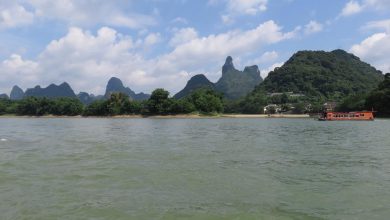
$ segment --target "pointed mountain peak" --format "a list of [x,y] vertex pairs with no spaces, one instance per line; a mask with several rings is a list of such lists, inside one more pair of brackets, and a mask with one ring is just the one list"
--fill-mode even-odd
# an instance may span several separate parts
[[59,85],[59,87],[66,88],[71,88],[71,87],[67,82],[63,82],[63,83]]
[[233,58],[230,56],[229,56],[226,58],[225,65],[233,65]]
[[210,82],[204,74],[200,74],[196,75],[192,77],[191,78],[189,81],[190,82],[206,82],[206,83]]
[[123,87],[123,83],[119,78],[115,77],[111,77],[109,81],[108,80],[108,84],[115,85]]
[[225,64],[223,66],[222,70],[222,74],[223,74],[231,70],[235,70],[235,68],[233,62],[233,58],[230,56],[229,55],[226,59]]
[[13,100],[19,100],[24,98],[24,91],[18,86],[17,85],[13,86],[13,87],[10,94],[10,99]]

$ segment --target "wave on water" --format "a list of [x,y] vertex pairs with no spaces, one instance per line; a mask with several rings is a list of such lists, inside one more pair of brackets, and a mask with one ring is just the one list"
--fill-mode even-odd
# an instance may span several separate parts
[[9,141],[7,139],[3,138],[0,139],[1,142],[4,142]]

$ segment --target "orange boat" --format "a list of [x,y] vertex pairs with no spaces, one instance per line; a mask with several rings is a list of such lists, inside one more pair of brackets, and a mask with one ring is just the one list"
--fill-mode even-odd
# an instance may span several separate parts
[[374,116],[373,111],[361,111],[357,112],[347,112],[349,113],[341,112],[324,112],[320,118],[318,119],[321,121],[342,121],[349,120],[354,121],[352,120],[367,121],[374,120]]

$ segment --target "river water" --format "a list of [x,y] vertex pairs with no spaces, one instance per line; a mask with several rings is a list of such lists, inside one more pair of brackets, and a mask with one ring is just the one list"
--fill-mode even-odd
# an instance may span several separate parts
[[74,118],[70,119],[0,118],[0,220],[16,219],[41,220],[52,219],[274,219],[388,219],[390,215],[390,120],[378,120],[371,122],[319,122],[312,119],[85,119]]

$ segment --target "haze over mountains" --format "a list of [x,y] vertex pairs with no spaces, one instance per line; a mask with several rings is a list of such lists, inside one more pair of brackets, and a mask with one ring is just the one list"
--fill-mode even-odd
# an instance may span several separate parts
[[[242,71],[237,70],[234,66],[232,57],[228,56],[222,68],[222,77],[215,83],[211,82],[205,75],[201,74],[193,76],[187,83],[183,89],[173,97],[179,99],[187,96],[198,89],[205,88],[214,90],[223,94],[225,98],[233,100],[242,98],[250,94],[261,93],[290,92],[298,93],[313,97],[320,97],[330,99],[340,99],[350,94],[362,93],[373,90],[384,78],[383,74],[370,65],[362,61],[357,57],[342,50],[336,50],[331,52],[317,51],[300,51],[296,53],[281,67],[271,71],[265,81],[261,78],[259,69],[257,65],[247,67]],[[10,94],[10,99],[17,100],[27,96],[46,97],[50,98],[65,97],[77,98],[85,104],[88,104],[96,100],[109,98],[112,93],[123,93],[129,96],[133,100],[145,100],[149,98],[150,94],[136,93],[128,87],[124,86],[122,81],[119,78],[113,77],[107,83],[105,94],[96,96],[85,92],[81,92],[76,95],[69,84],[65,82],[59,85],[52,84],[45,88],[38,86],[27,89],[25,93],[19,86],[14,86]],[[8,98],[7,94],[2,94],[1,97]]]
[[[15,85],[12,89],[9,98],[12,100],[18,100],[31,96],[36,97],[57,98],[64,97],[73,98],[77,98],[85,104],[89,104],[94,101],[103,99],[109,97],[113,93],[117,93],[121,92],[127,95],[134,100],[144,100],[148,99],[150,95],[142,93],[137,94],[129,88],[124,86],[121,80],[117,78],[113,77],[107,83],[105,95],[99,95],[89,94],[86,92],[81,92],[76,95],[73,90],[69,84],[65,82],[59,85],[51,84],[47,88],[42,88],[38,85],[33,88],[28,88],[25,93],[20,87]],[[0,98],[8,98],[8,94],[3,94]]]

